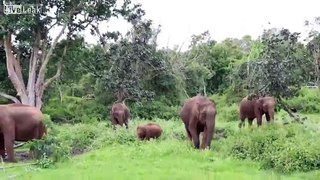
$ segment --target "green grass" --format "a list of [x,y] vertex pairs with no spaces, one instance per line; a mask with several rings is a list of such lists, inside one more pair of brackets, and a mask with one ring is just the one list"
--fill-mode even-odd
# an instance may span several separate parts
[[[210,151],[200,151],[193,149],[188,140],[179,140],[174,138],[166,131],[161,139],[148,142],[133,142],[125,144],[114,144],[105,146],[101,149],[97,150],[78,156],[74,157],[67,162],[57,163],[55,167],[48,169],[41,169],[34,166],[28,166],[6,169],[6,171],[0,170],[0,180],[15,177],[14,179],[33,180],[52,179],[67,180],[96,179],[177,179],[257,179],[320,179],[320,171],[314,171],[306,173],[294,173],[287,175],[281,174],[271,171],[259,170],[259,164],[251,161],[242,161],[233,159],[224,155],[224,140],[213,140],[213,149]],[[159,121],[159,124],[166,129],[170,129],[176,126],[179,131],[183,130],[180,122],[168,121]],[[238,122],[232,122],[230,123],[219,123],[219,127],[236,126]],[[135,122],[128,133],[133,133],[136,125],[143,123],[141,122]],[[6,164],[7,167],[13,164]]]
[[25,171],[21,168],[10,174],[24,173],[16,179],[30,179],[34,180],[51,179],[73,179],[77,180],[86,179],[177,179],[254,179],[316,179],[320,178],[320,174],[316,172],[308,173],[293,174],[287,176],[278,174],[271,171],[260,171],[257,164],[251,162],[234,160],[227,158],[226,159],[221,155],[213,151],[201,151],[193,150],[187,141],[168,140],[164,141],[154,141],[138,144],[140,145],[116,145],[75,157],[69,161],[64,163],[59,163],[56,168],[50,169],[44,169],[37,171]]

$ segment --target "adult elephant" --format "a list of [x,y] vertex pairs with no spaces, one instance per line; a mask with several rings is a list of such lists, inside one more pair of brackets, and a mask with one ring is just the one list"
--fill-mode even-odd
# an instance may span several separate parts
[[111,113],[111,118],[113,127],[115,130],[115,126],[118,125],[123,126],[123,124],[125,125],[128,130],[128,123],[130,116],[130,111],[128,107],[126,106],[124,102],[120,102],[122,103],[117,103],[112,106]]
[[262,125],[262,116],[265,114],[267,122],[273,121],[274,119],[275,110],[276,102],[275,98],[268,96],[263,97],[259,96],[254,96],[250,98],[246,97],[241,100],[240,105],[240,119],[239,128],[243,127],[245,124],[245,120],[247,117],[249,126],[251,126],[254,119],[256,118],[257,120],[257,125],[258,127]]
[[[185,126],[188,137],[193,143],[196,149],[203,149],[208,148],[209,150],[211,146],[211,142],[213,138],[215,127],[215,120],[217,112],[215,103],[204,96],[198,95],[197,96],[187,99],[183,106],[181,111],[180,116]],[[199,137],[201,132],[203,132],[203,137],[202,142],[200,148],[200,141]]]
[[47,132],[46,128],[43,122],[44,117],[41,111],[36,108],[32,106],[20,104],[10,104],[6,105],[0,105],[0,154],[4,159],[5,155],[5,152],[7,152],[8,162],[17,162],[15,158],[14,151],[14,140],[19,141],[26,142],[30,140],[37,139],[41,139]]

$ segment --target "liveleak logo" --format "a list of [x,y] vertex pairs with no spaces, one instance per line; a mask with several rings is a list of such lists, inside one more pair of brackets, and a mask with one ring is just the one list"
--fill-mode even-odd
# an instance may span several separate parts
[[17,5],[9,4],[11,5],[5,4],[4,5],[4,14],[38,14],[42,11],[41,10],[42,5],[35,5],[31,4],[25,5]]

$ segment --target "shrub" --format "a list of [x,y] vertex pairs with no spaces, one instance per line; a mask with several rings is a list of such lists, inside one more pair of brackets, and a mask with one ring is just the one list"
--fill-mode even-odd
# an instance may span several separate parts
[[78,123],[80,124],[70,125],[65,125],[61,126],[60,138],[64,140],[64,141],[70,148],[71,154],[75,155],[80,154],[87,151],[91,149],[91,145],[93,141],[96,137],[100,135],[96,126],[91,124],[82,124]]
[[260,128],[251,128],[241,129],[241,131],[233,136],[228,143],[228,152],[234,157],[241,159],[250,159],[256,161],[260,161],[262,165],[261,168],[273,168],[278,171],[282,172],[303,171],[310,171],[320,168],[320,156],[319,152],[320,148],[320,141],[317,137],[319,135],[297,124],[292,124],[284,126],[275,124],[271,124]]
[[106,107],[101,104],[98,103],[94,100],[89,100],[76,97],[64,96],[61,101],[59,98],[54,98],[50,99],[46,106],[44,108],[43,112],[51,115],[52,122],[67,123],[91,122],[97,121],[100,121],[105,119],[110,118],[109,115],[110,114]]
[[219,104],[217,106],[217,113],[218,113],[217,117],[219,120],[220,121],[230,122],[233,121],[238,121],[240,120],[239,113],[239,106],[238,106],[235,104],[228,106],[223,105]]
[[47,127],[47,135],[43,138],[39,140],[35,140],[28,143],[30,150],[34,157],[37,161],[40,166],[45,168],[49,167],[54,163],[59,161],[64,160],[69,158],[69,151],[70,153],[69,147],[65,144],[63,143],[63,139],[59,138],[58,135],[59,132],[56,125],[53,124],[51,120],[49,115],[45,115],[45,119],[44,121]]
[[156,101],[148,102],[144,101],[141,103],[138,102],[131,104],[130,108],[131,114],[132,112],[133,117],[148,119],[158,118],[168,120],[174,118],[179,118],[179,111],[181,107],[179,106],[172,106],[167,104],[167,103],[160,101]]
[[319,107],[320,101],[320,92],[318,89],[314,89],[302,88],[303,89],[299,90],[298,94],[296,97],[286,100],[286,102],[291,108],[295,108],[299,111],[305,113],[320,113],[320,105]]

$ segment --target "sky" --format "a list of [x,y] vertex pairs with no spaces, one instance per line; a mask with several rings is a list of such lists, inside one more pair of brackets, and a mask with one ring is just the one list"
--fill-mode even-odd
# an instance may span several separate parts
[[[185,50],[188,46],[192,35],[202,33],[208,29],[213,40],[220,41],[228,37],[239,38],[245,35],[250,35],[255,38],[262,34],[263,29],[275,27],[280,28],[287,28],[291,31],[297,31],[303,33],[307,32],[304,26],[304,20],[311,20],[315,17],[320,16],[320,0],[231,0],[131,0],[134,2],[141,3],[143,8],[146,12],[146,17],[152,19],[156,28],[160,23],[161,27],[161,31],[158,37],[158,45],[161,47],[167,47],[171,48],[176,45],[180,46]],[[124,33],[130,28],[123,20],[116,20],[114,19],[107,24],[102,24],[99,29],[104,32],[107,30],[118,30]],[[90,30],[84,32],[86,41],[90,43],[95,43],[97,39],[90,35]],[[58,34],[56,30],[51,35]]]

